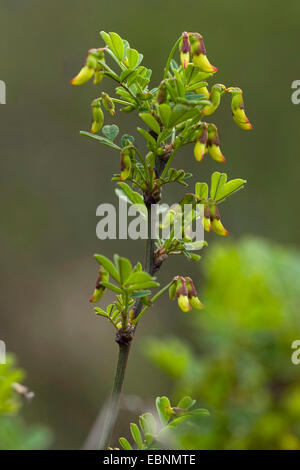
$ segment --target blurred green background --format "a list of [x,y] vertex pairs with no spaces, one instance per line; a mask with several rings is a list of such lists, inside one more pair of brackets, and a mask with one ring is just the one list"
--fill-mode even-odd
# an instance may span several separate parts
[[[228,102],[216,112],[215,121],[219,128],[222,149],[227,158],[226,170],[230,178],[239,177],[248,179],[247,188],[222,207],[222,218],[232,240],[248,233],[264,237],[286,246],[299,245],[300,225],[298,214],[298,182],[300,169],[298,128],[300,107],[291,103],[291,83],[300,77],[300,63],[297,59],[300,5],[296,0],[283,4],[279,1],[241,2],[234,0],[206,2],[188,1],[177,3],[166,0],[162,2],[71,0],[0,0],[0,61],[0,78],[7,84],[7,104],[0,106],[1,157],[0,162],[1,213],[0,244],[1,255],[0,276],[1,282],[0,337],[19,358],[19,363],[27,370],[27,382],[36,394],[34,401],[23,409],[27,420],[48,425],[54,433],[53,448],[77,448],[81,446],[110,388],[117,354],[111,326],[95,316],[88,301],[95,279],[97,267],[91,255],[96,251],[109,256],[116,252],[130,256],[133,262],[143,256],[143,241],[99,241],[96,237],[96,207],[103,202],[116,201],[110,175],[118,169],[119,162],[108,149],[79,136],[79,129],[88,130],[90,125],[90,102],[98,93],[91,83],[81,88],[71,87],[68,81],[79,71],[87,49],[102,46],[99,30],[116,31],[144,54],[144,64],[153,69],[153,86],[158,82],[169,51],[178,35],[184,30],[202,32],[209,58],[219,69],[214,81],[244,89],[247,114],[254,126],[252,133],[243,133],[233,123]],[[149,314],[139,329],[130,359],[125,391],[143,398],[145,405],[158,394],[172,393],[173,385],[166,375],[158,374],[141,352],[145,336],[161,336],[171,332],[188,342],[195,327],[186,325],[180,311],[165,300],[154,313]],[[177,155],[176,166],[192,170],[195,180],[208,180],[210,173],[220,167],[208,159],[201,165],[195,163],[191,146]],[[198,266],[182,259],[181,274],[191,274],[201,288],[203,278]],[[118,123],[122,132],[135,133],[135,117],[119,114]],[[178,263],[172,258],[159,275],[163,283],[177,273]],[[122,411],[117,435],[127,432],[130,411]],[[168,201],[175,202],[183,190],[177,187],[165,193]],[[291,366],[289,345],[287,341],[282,371]],[[214,313],[211,306],[200,316],[203,323]],[[196,397],[205,405],[206,395],[199,389]],[[216,238],[212,235],[208,237],[210,247]],[[222,240],[220,245],[229,246],[230,240]],[[106,90],[111,90],[111,84],[102,82]],[[204,261],[209,252],[209,247],[203,254]],[[218,296],[214,288],[210,296]]]

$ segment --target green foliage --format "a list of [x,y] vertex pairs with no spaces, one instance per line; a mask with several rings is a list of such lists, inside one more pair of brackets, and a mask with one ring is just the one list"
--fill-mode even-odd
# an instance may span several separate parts
[[[159,285],[153,276],[160,268],[169,255],[184,255],[187,259],[198,261],[201,257],[193,252],[206,246],[204,239],[193,241],[190,235],[192,223],[201,221],[206,231],[212,231],[221,236],[229,234],[222,224],[217,204],[242,187],[247,181],[237,178],[227,183],[226,173],[214,172],[211,179],[210,197],[207,183],[201,182],[196,185],[195,194],[187,193],[164,217],[161,228],[169,229],[161,236],[156,230],[154,243],[149,228],[155,226],[161,208],[157,209],[157,204],[161,202],[163,185],[176,183],[188,187],[187,181],[192,175],[184,170],[170,167],[176,154],[184,145],[193,144],[195,157],[200,163],[207,153],[217,163],[226,161],[221,151],[218,130],[215,124],[205,122],[206,117],[212,115],[218,107],[224,95],[231,95],[231,112],[237,125],[246,131],[253,128],[245,115],[242,89],[213,84],[209,90],[205,80],[211,78],[217,70],[208,60],[202,36],[198,33],[183,33],[176,41],[167,59],[161,82],[150,88],[152,70],[142,65],[143,55],[116,33],[100,31],[106,47],[89,50],[83,67],[71,83],[79,86],[94,77],[95,86],[107,78],[116,83],[115,98],[104,92],[92,101],[92,126],[90,132],[80,132],[120,153],[120,173],[113,174],[112,181],[118,182],[116,193],[119,197],[133,205],[148,223],[147,255],[145,270],[139,262],[133,269],[129,259],[116,256],[113,263],[102,255],[94,255],[100,266],[95,289],[90,302],[99,302],[107,288],[117,294],[116,300],[105,309],[96,307],[96,313],[108,319],[117,330],[116,341],[128,347],[133,337],[136,325],[145,313],[164,292],[169,289],[171,301],[177,298],[178,305],[183,312],[203,308],[192,279],[178,275],[152,297],[151,290]],[[157,436],[145,431],[143,438],[137,425],[131,424],[131,433],[138,449],[147,448],[175,429],[189,420],[197,417],[201,410],[179,412],[179,416],[166,397],[159,397],[156,402],[158,412],[163,428]],[[112,117],[117,115],[116,107],[121,105],[120,111],[127,113],[136,112],[141,121],[141,126],[136,129],[143,138],[147,151],[146,155],[136,146],[134,138],[125,133],[118,142],[119,128],[115,125],[103,126],[105,118],[101,106]],[[184,353],[176,366],[171,356],[173,376],[179,377],[187,365]],[[168,370],[168,353],[165,348],[160,360]],[[132,446],[124,437],[119,441],[126,450]],[[156,206],[154,220],[152,216],[152,206]],[[179,48],[179,63],[174,56]],[[187,406],[193,402],[187,399],[183,402]],[[180,347],[174,357],[180,356]],[[199,209],[200,204],[204,210],[203,215]],[[126,368],[126,361],[119,367]],[[109,282],[111,276],[116,284]],[[121,389],[122,384],[117,383],[117,388]],[[189,204],[188,214],[184,209]],[[112,398],[110,406],[115,406]],[[104,137],[99,135],[101,129]]]
[[0,450],[20,450],[43,449],[49,446],[52,439],[51,433],[46,427],[38,425],[26,425],[18,414],[22,404],[22,400],[26,400],[16,391],[19,383],[23,381],[25,375],[23,370],[16,366],[16,358],[11,354],[7,354],[6,359],[6,364],[0,364]]
[[[145,305],[151,305],[148,297],[151,293],[151,289],[159,286],[154,277],[142,270],[140,262],[134,268],[128,259],[117,255],[114,256],[114,263],[103,255],[94,254],[94,258],[100,263],[100,268],[95,290],[90,302],[95,302],[99,301],[106,289],[108,289],[118,294],[114,303],[109,305],[106,310],[96,307],[95,310],[96,314],[106,318],[113,324],[116,329],[121,329],[125,330],[133,326],[136,322],[135,310],[134,306],[136,299],[140,299]],[[108,282],[110,275],[118,285]]]
[[45,426],[37,425],[25,425],[23,420],[17,416],[15,417],[4,417],[0,418],[0,450],[39,450],[47,448],[50,444],[52,440],[52,434]]
[[[108,78],[117,83],[115,93],[119,98],[112,97],[104,92],[92,102],[93,122],[91,131],[82,133],[119,152],[121,157],[121,172],[114,175],[112,181],[119,181],[116,195],[136,206],[143,218],[147,218],[147,207],[161,200],[161,189],[165,184],[176,183],[186,186],[191,174],[182,169],[171,168],[171,164],[177,151],[183,146],[191,143],[195,145],[194,153],[197,160],[201,162],[206,152],[217,162],[224,162],[225,158],[220,149],[218,131],[214,124],[204,122],[204,118],[214,113],[220,103],[222,96],[226,94],[232,95],[231,109],[235,121],[242,129],[250,129],[251,125],[245,115],[242,91],[238,88],[226,87],[220,84],[212,85],[210,92],[206,80],[211,78],[217,70],[207,59],[202,36],[198,33],[183,33],[176,41],[167,60],[162,80],[152,89],[149,84],[152,72],[149,68],[140,65],[144,56],[131,47],[127,41],[114,32],[107,33],[101,30],[101,36],[106,44],[106,48],[90,49],[83,68],[71,83],[79,86],[94,76],[94,85],[101,83],[103,78]],[[179,203],[205,204],[204,228],[223,236],[228,234],[221,222],[219,212],[215,205],[246,184],[246,180],[236,179],[227,183],[226,173],[215,172],[212,176],[210,198],[196,190],[196,195],[187,194]],[[102,105],[111,116],[116,116],[115,105],[121,105],[121,111],[128,112],[136,111],[144,126],[136,128],[144,139],[149,151],[145,158],[136,146],[133,137],[125,134],[121,137],[120,146],[115,142],[120,130],[115,124],[103,126]],[[204,240],[193,243],[185,232],[180,240],[172,228],[170,234],[166,239],[160,239],[157,234],[155,255],[158,259],[154,269],[158,269],[169,254],[183,254],[186,258],[198,260],[193,251],[202,249],[206,244]],[[199,218],[193,210],[190,219],[191,223]],[[175,59],[175,53],[179,47],[180,64]],[[206,183],[198,183],[202,188],[206,189]],[[110,67],[107,62],[107,58],[113,63]],[[104,136],[97,135],[101,129]],[[126,179],[132,186],[124,183]]]
[[[300,253],[256,239],[251,238],[226,247],[219,245],[214,246],[205,260],[206,279],[201,292],[207,309],[200,317],[190,317],[190,337],[194,338],[188,347],[184,340],[171,338],[151,339],[143,343],[143,349],[150,360],[173,380],[175,398],[190,393],[212,411],[209,420],[198,423],[193,432],[180,433],[181,444],[188,449],[300,449],[300,401],[299,370],[291,361],[291,343],[300,337],[299,307],[300,303],[300,290],[298,281],[300,273]],[[184,358],[178,368],[178,356]]]
[[158,419],[151,413],[147,412],[139,416],[139,426],[135,423],[130,423],[130,430],[134,443],[131,445],[129,441],[123,437],[119,438],[119,443],[124,450],[131,450],[136,449],[140,450],[166,448],[176,448],[179,442],[177,436],[183,432],[183,429],[192,429],[197,421],[201,420],[210,414],[206,409],[199,408],[191,409],[197,402],[188,396],[183,397],[176,406],[172,407],[168,398],[164,396],[156,398],[156,407]]
[[24,378],[24,373],[22,369],[15,367],[16,360],[13,355],[7,355],[6,364],[1,364],[0,367],[0,417],[3,415],[7,415],[16,413],[20,409],[21,403],[20,396],[14,391],[13,384],[21,382]]

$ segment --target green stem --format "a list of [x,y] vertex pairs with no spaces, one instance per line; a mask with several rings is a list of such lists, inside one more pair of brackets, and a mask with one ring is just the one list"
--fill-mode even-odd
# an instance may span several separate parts
[[99,449],[103,450],[107,448],[111,442],[112,435],[114,426],[118,413],[120,404],[120,400],[124,379],[126,368],[130,350],[130,343],[128,344],[119,344],[119,354],[116,372],[111,395],[107,411],[107,415],[106,419],[101,436],[99,444]]
[[[147,207],[148,232],[148,236],[146,248],[146,264],[145,269],[149,274],[153,275],[154,262],[154,258],[155,240],[152,236],[152,231],[154,235],[156,216],[156,209],[155,205],[148,204]],[[153,206],[154,210],[150,210]]]
[[[118,415],[120,403],[120,399],[122,391],[126,369],[127,364],[130,351],[131,342],[125,343],[119,343],[119,355],[116,372],[111,395],[108,406],[105,424],[104,424],[99,444],[99,449],[106,449],[111,443],[113,433],[114,425]],[[151,214],[151,205],[147,205],[148,217],[148,236],[146,250],[146,270],[151,274],[153,273],[154,255],[154,241],[151,236],[152,232],[151,229],[152,225]],[[136,315],[138,316],[142,307],[142,302],[138,303]]]
[[122,104],[128,106],[128,105],[132,105],[133,104],[127,101],[115,98],[111,98],[112,100],[113,101],[117,103]]
[[178,148],[174,150],[172,154],[168,160],[166,165],[160,177],[162,179],[164,178],[167,173],[168,170],[171,164],[178,149]]
[[138,323],[138,322],[144,314],[161,295],[168,290],[173,283],[174,282],[173,280],[165,286],[156,294],[152,297],[151,301],[151,305],[147,306],[144,307],[144,308],[135,319],[133,323],[134,325]]
[[180,36],[175,43],[169,55],[166,65],[164,69],[164,74],[163,79],[165,79],[167,78],[170,65],[172,59],[175,53],[177,48],[178,48],[181,38],[181,36]]

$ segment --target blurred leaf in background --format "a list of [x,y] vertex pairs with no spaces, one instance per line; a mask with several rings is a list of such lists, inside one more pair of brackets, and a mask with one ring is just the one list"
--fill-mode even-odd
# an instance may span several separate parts
[[[15,391],[18,390],[27,389],[19,384],[24,378],[25,375],[23,370],[16,366],[16,360],[14,356],[10,354],[6,358],[6,364],[0,364],[0,450],[30,450],[43,449],[49,446],[52,440],[51,432],[46,427],[38,425],[26,425],[22,419],[18,414],[22,404],[22,396]],[[32,394],[29,391],[28,395]]]
[[291,363],[291,343],[300,337],[299,309],[300,305],[300,253],[256,238],[248,238],[235,244],[215,246],[205,258],[206,279],[202,291],[202,296],[206,309],[198,315],[186,317],[190,330],[188,334],[193,339],[189,346],[179,338],[149,338],[145,347],[147,357],[174,381],[174,399],[186,394],[191,395],[211,412],[210,418],[199,422],[192,432],[185,430],[180,437],[182,448],[189,449],[300,449],[300,387],[299,380],[300,368]]

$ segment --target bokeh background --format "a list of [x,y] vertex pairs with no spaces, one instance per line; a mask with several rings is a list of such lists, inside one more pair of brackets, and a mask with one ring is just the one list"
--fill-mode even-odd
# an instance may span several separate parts
[[[90,125],[90,102],[98,93],[91,83],[82,88],[71,87],[68,82],[79,71],[87,49],[102,46],[99,30],[116,31],[144,54],[144,64],[153,69],[152,86],[158,82],[169,51],[178,35],[184,30],[201,32],[204,36],[209,58],[220,69],[214,81],[243,88],[248,117],[254,125],[253,132],[243,133],[232,122],[229,102],[220,107],[214,118],[219,127],[222,149],[227,158],[226,170],[230,177],[242,177],[248,180],[247,188],[222,207],[224,225],[229,228],[231,241],[247,234],[263,237],[287,248],[299,246],[300,224],[298,214],[300,161],[299,156],[299,121],[300,107],[291,103],[291,83],[300,77],[298,54],[300,5],[298,1],[241,2],[236,0],[206,2],[198,1],[175,2],[170,0],[142,2],[136,0],[107,2],[99,0],[43,0],[0,0],[0,78],[7,84],[7,105],[0,105],[0,199],[1,215],[0,238],[0,337],[17,356],[19,363],[27,372],[27,385],[37,393],[34,401],[22,409],[26,421],[44,424],[53,431],[52,448],[76,449],[82,445],[110,389],[117,355],[112,328],[94,314],[88,299],[95,281],[97,266],[91,255],[97,251],[109,256],[116,252],[130,257],[133,262],[144,256],[143,241],[99,241],[96,237],[96,207],[103,202],[116,201],[110,175],[118,169],[118,158],[106,148],[79,136],[79,130],[88,130]],[[146,405],[158,395],[172,393],[174,383],[159,371],[144,357],[143,347],[146,336],[163,337],[171,333],[187,341],[193,336],[194,328],[174,305],[165,300],[143,322],[135,339],[124,392],[140,397]],[[177,155],[176,166],[192,170],[195,180],[208,180],[210,173],[220,167],[207,159],[201,166],[194,161],[191,147]],[[180,272],[192,275],[200,289],[205,281],[201,264],[190,264],[183,258]],[[118,114],[118,124],[122,131],[134,134],[137,122],[131,115]],[[160,277],[163,283],[178,272],[178,258],[163,266]],[[121,414],[117,434],[125,433],[133,412],[124,409]],[[282,369],[293,367],[293,381],[297,381],[296,367],[290,364],[289,342],[283,353]],[[175,202],[183,189],[177,187],[166,192],[167,201]],[[198,389],[196,398],[205,405],[206,395]],[[200,316],[203,324],[212,312],[208,309]],[[216,239],[212,234],[207,241],[211,247]],[[106,90],[112,90],[111,83],[102,82]],[[224,249],[232,242],[221,240]],[[217,288],[211,290],[211,296],[218,296]],[[230,285],[230,275],[223,280]],[[203,252],[203,260],[206,256],[210,248]],[[211,405],[218,407],[218,400]]]

